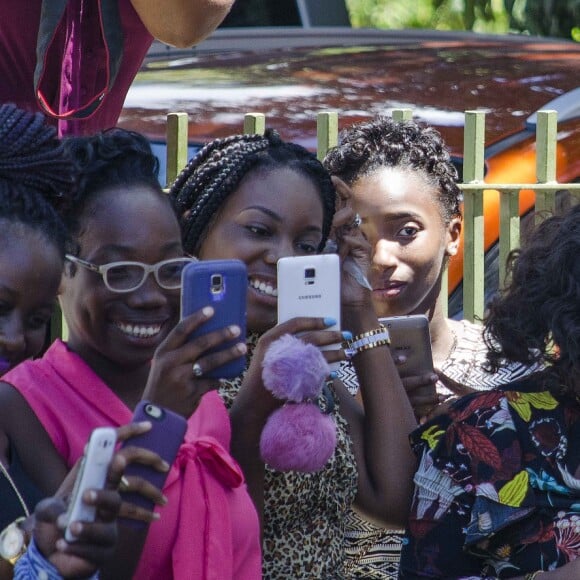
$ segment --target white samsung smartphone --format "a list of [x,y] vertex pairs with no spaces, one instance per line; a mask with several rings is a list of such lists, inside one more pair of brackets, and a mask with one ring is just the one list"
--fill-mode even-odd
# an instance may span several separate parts
[[390,336],[390,349],[393,357],[403,355],[407,358],[404,363],[396,365],[401,377],[422,375],[433,371],[433,363],[428,318],[424,315],[409,315],[380,318],[379,322],[388,329]]
[[65,532],[65,540],[73,543],[77,538],[70,533],[69,525],[75,521],[91,522],[95,520],[96,508],[85,503],[82,498],[84,491],[88,489],[102,489],[105,483],[109,465],[115,449],[116,441],[116,430],[111,427],[101,427],[94,430],[89,439],[74,486],[67,514],[67,526]]
[[[335,254],[323,254],[319,255],[280,258],[277,263],[278,315],[278,324],[296,317],[334,318],[337,323],[327,330],[340,330],[341,294],[340,289],[340,265],[339,256]],[[330,345],[322,348],[327,349],[336,348],[340,345]],[[339,367],[339,363],[329,365],[334,370]]]

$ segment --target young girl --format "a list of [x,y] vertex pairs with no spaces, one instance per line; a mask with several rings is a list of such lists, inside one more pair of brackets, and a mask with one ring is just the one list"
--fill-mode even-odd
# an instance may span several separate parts
[[[296,318],[277,326],[277,261],[283,257],[321,253],[332,230],[342,260],[367,272],[369,248],[353,222],[354,215],[348,204],[348,188],[337,180],[342,206],[335,215],[336,192],[330,177],[313,154],[299,146],[282,141],[277,134],[268,130],[265,135],[238,135],[211,142],[189,163],[169,192],[180,210],[185,250],[203,260],[235,258],[242,260],[248,268],[247,314],[249,362],[243,378],[226,383],[220,391],[231,408],[233,430],[232,449],[243,466],[254,499],[263,515],[263,573],[266,578],[344,578],[344,518],[353,502],[387,522],[405,521],[407,515],[410,472],[413,468],[407,437],[416,422],[384,339],[373,339],[380,331],[369,291],[349,273],[349,267],[342,267],[342,327],[352,333],[354,341],[366,334],[367,348],[356,349],[352,362],[360,381],[363,399],[369,411],[365,414],[340,381],[334,381],[326,395],[318,401],[320,407],[331,414],[337,425],[338,437],[337,449],[321,471],[308,473],[276,471],[264,465],[257,446],[262,429],[270,413],[280,405],[265,389],[262,380],[262,361],[270,343],[285,334],[300,334],[303,340],[319,346],[337,343],[344,339],[340,332],[325,330],[330,324],[321,318]],[[344,359],[344,350],[324,351],[329,363]]]
[[[72,201],[74,180],[73,163],[56,137],[56,131],[46,126],[41,114],[31,115],[11,105],[1,105],[0,110],[0,377],[24,360],[38,354],[44,343],[62,272],[68,235],[59,213]],[[18,394],[11,389],[2,393],[0,415],[3,424],[19,425],[19,429],[28,433],[31,443],[4,431],[0,437],[0,545],[0,578],[11,578],[16,564],[18,579],[45,574],[89,576],[114,552],[116,540],[116,519],[121,499],[115,489],[127,462],[126,458],[116,457],[109,470],[109,488],[86,499],[97,506],[98,522],[73,528],[79,541],[72,545],[61,540],[62,530],[55,519],[66,509],[66,502],[57,498],[48,498],[34,508],[47,493],[53,493],[62,480],[53,472],[42,473],[28,460],[34,452],[46,462],[56,454],[44,430],[29,408],[16,413],[12,405]],[[61,487],[59,495],[70,494],[72,479]],[[34,538],[27,550],[24,527]],[[37,526],[29,517],[35,511]],[[139,432],[134,429],[126,432],[125,436]]]
[[[396,123],[391,118],[383,117],[350,127],[342,133],[339,146],[330,150],[324,162],[330,173],[343,179],[353,190],[353,207],[361,217],[361,228],[372,247],[371,285],[373,302],[379,317],[421,314],[428,316],[435,373],[403,379],[418,418],[428,415],[441,401],[477,390],[486,390],[511,378],[515,379],[539,368],[514,363],[502,370],[501,375],[489,374],[483,367],[487,351],[480,326],[466,321],[455,321],[444,316],[442,306],[447,297],[441,293],[441,281],[446,263],[457,251],[461,229],[461,193],[457,185],[457,174],[441,136],[433,129],[411,121]],[[401,538],[366,522],[353,513],[350,518],[347,539],[351,572],[362,577],[396,577]],[[419,388],[435,384],[439,398],[419,394]],[[359,389],[355,381],[346,381],[354,394]]]
[[[197,377],[193,371],[194,362],[209,368],[220,363],[206,354],[207,349],[239,336],[239,327],[222,328],[203,340],[188,340],[190,333],[213,314],[208,309],[193,314],[178,325],[181,271],[191,260],[184,255],[177,218],[157,179],[157,162],[144,136],[116,130],[66,143],[78,166],[77,197],[67,216],[75,246],[67,256],[60,297],[69,332],[68,342],[56,341],[40,360],[26,362],[11,370],[0,384],[0,397],[18,390],[17,400],[10,401],[10,412],[35,415],[49,435],[64,469],[73,465],[81,455],[90,431],[100,425],[118,426],[131,421],[134,407],[143,398],[184,415],[188,420],[188,430],[163,490],[163,510],[159,520],[138,529],[122,525],[117,557],[108,560],[103,577],[174,578],[209,577],[253,579],[260,576],[259,522],[238,466],[228,453],[230,430],[227,411],[215,391],[218,383]],[[19,426],[6,420],[0,424],[6,436],[18,435],[41,477],[54,466],[37,454],[38,450]],[[123,489],[146,494],[153,486],[130,476]],[[245,353],[245,343],[237,343],[223,354],[226,362]]]

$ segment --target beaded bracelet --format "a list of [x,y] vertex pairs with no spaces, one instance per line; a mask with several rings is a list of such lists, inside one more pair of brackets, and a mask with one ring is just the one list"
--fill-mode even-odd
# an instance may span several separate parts
[[529,573],[525,574],[524,579],[527,580],[535,580],[536,578],[537,577],[545,571],[543,570],[536,570],[536,571]]
[[347,357],[349,359],[362,352],[374,348],[391,344],[390,343],[390,336],[386,327],[380,326],[379,328],[368,331],[358,335],[349,340],[341,343]]

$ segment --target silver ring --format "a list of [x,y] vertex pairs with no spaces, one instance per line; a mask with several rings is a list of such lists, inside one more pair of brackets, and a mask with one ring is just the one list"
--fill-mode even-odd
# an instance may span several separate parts
[[198,362],[195,362],[192,367],[193,375],[196,377],[201,377],[203,374],[203,370],[201,366]]
[[118,486],[118,490],[121,492],[127,492],[129,489],[129,483],[128,479],[124,476],[122,476]]
[[362,219],[359,213],[356,213],[351,223],[351,227],[356,228],[360,227],[360,226],[362,223]]

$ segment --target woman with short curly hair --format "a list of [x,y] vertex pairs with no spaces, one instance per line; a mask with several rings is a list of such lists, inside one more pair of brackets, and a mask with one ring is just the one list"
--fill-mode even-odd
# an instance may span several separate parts
[[[324,162],[328,170],[348,183],[353,191],[353,205],[360,216],[362,229],[373,249],[370,279],[374,306],[379,317],[419,314],[428,317],[435,373],[418,376],[403,376],[403,381],[418,419],[428,415],[444,400],[476,390],[485,390],[530,371],[525,365],[513,364],[500,375],[488,374],[484,368],[486,349],[480,325],[446,318],[443,305],[448,296],[441,292],[443,274],[448,260],[457,253],[462,225],[461,192],[457,184],[457,173],[442,137],[435,129],[412,121],[397,122],[388,117],[379,117],[374,120],[354,125],[343,132],[338,146],[330,150]],[[351,573],[360,577],[389,578],[397,575],[401,536],[378,528],[353,513],[347,531],[347,546]],[[352,392],[357,393],[358,386],[347,369],[343,369]]]

